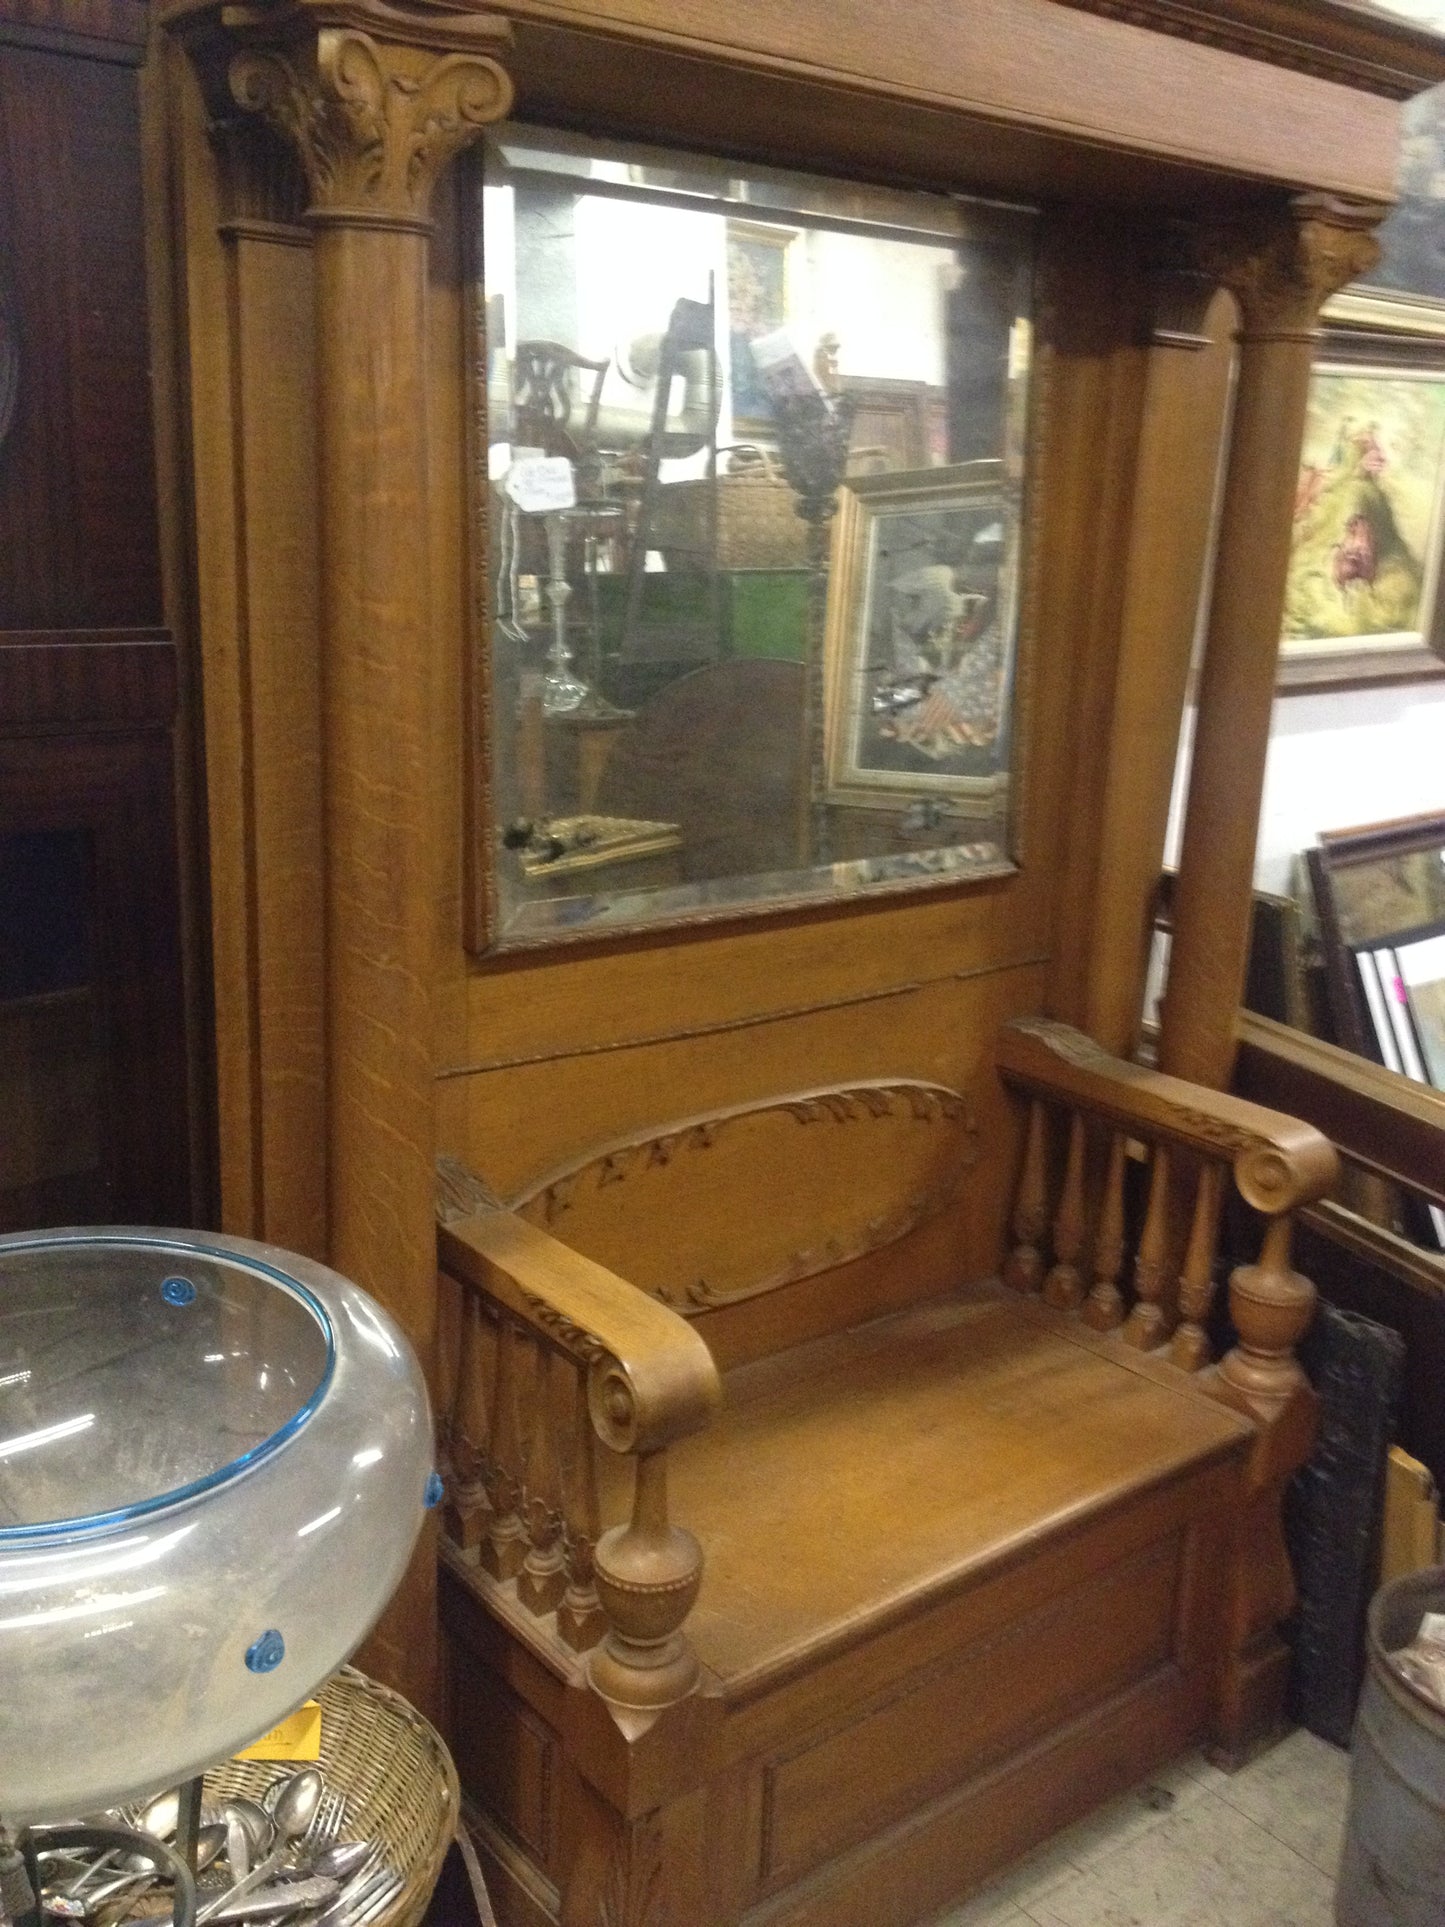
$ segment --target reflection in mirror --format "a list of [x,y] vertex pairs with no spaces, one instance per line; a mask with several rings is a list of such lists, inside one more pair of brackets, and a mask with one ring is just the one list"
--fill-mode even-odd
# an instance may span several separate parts
[[513,128],[488,143],[482,194],[482,354],[490,568],[485,828],[489,943],[506,946],[1000,873],[1010,868],[1016,653],[1034,220],[1016,209],[761,172],[740,180],[724,165]]

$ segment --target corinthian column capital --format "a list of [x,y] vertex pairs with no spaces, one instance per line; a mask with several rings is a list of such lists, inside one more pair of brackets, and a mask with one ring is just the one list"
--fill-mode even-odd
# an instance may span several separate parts
[[1244,337],[1282,339],[1313,336],[1321,307],[1331,295],[1370,269],[1379,258],[1379,245],[1372,230],[1389,210],[1382,204],[1358,202],[1320,194],[1298,195],[1286,210],[1261,220],[1212,230],[1201,237],[1201,265],[1237,297]]
[[213,0],[173,0],[165,19],[191,45],[213,119],[220,126],[239,109],[264,118],[298,156],[309,186],[309,217],[314,223],[426,229],[432,190],[448,162],[512,105],[512,84],[497,56],[509,41],[509,25],[495,15],[450,11],[424,0],[251,0],[245,5]]

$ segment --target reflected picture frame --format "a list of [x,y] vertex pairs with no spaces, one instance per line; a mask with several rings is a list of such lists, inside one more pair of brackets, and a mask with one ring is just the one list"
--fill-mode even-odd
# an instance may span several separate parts
[[1311,691],[1445,676],[1445,599],[1440,594],[1445,545],[1445,301],[1422,300],[1393,291],[1361,288],[1333,298],[1324,311],[1325,326],[1312,375],[1277,677],[1281,692]]
[[840,490],[833,532],[823,650],[825,802],[833,806],[896,810],[902,797],[930,796],[962,816],[991,817],[1004,811],[1010,782],[1014,653],[1019,611],[1020,500],[1001,460],[850,477]]

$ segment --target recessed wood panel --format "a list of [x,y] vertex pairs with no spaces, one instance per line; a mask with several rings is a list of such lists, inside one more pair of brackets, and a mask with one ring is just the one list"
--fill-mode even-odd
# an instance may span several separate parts
[[924,1674],[904,1693],[867,1713],[861,1720],[767,1769],[762,1868],[765,1879],[792,1879],[828,1855],[870,1833],[955,1780],[977,1772],[1046,1727],[1142,1678],[1171,1654],[1181,1538],[1174,1536],[1061,1596],[968,1651],[945,1669]]
[[544,1867],[550,1864],[554,1836],[556,1736],[489,1668],[479,1664],[463,1647],[453,1645],[449,1669],[452,1676],[451,1713],[451,1744],[464,1790],[500,1819]]
[[14,418],[0,453],[0,630],[156,625],[162,618],[149,376],[136,75],[128,66],[0,45],[0,299],[19,354]]

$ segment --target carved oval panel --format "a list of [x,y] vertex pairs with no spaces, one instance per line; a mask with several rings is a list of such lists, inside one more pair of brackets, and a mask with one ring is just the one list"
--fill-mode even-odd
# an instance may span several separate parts
[[730,1303],[831,1269],[904,1237],[948,1205],[976,1154],[977,1123],[962,1095],[925,1081],[891,1080],[822,1088],[679,1122],[605,1147],[548,1174],[510,1201],[520,1214],[684,1313]]

